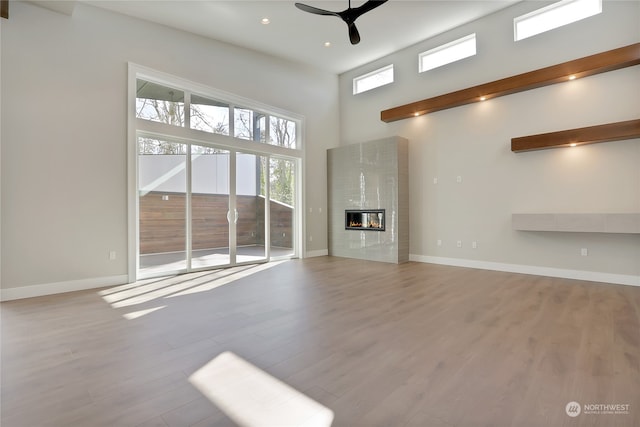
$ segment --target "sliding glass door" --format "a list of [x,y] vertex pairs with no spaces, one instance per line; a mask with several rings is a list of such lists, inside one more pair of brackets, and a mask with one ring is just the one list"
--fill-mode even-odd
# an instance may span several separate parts
[[128,153],[129,280],[133,281],[142,278],[268,261],[299,256],[303,249],[301,198],[301,164],[304,157],[303,134],[304,118],[297,114],[140,66],[129,64]]
[[296,161],[287,159],[277,158],[269,158],[269,199],[270,219],[269,223],[270,231],[270,253],[271,257],[285,257],[294,255],[294,244],[296,240],[295,225],[296,214],[295,209],[295,204],[296,196],[295,192],[296,184]]
[[230,227],[230,157],[232,153],[227,150],[213,148],[197,145],[191,145],[190,192],[190,260],[191,269],[231,265]]
[[138,238],[139,270],[147,276],[168,271],[182,271],[187,269],[187,254],[185,249],[187,244],[187,144],[140,136],[138,140],[138,200],[139,234]]
[[235,207],[237,214],[237,220],[235,224],[236,248],[236,263],[247,263],[263,261],[267,259],[267,253],[266,238],[268,230],[266,220],[268,207],[263,191],[264,184],[269,177],[262,165],[266,160],[265,156],[247,153],[237,152],[236,157],[235,183],[236,187]]
[[138,151],[139,191],[139,277],[148,277],[249,263],[265,262],[271,258],[294,255],[296,214],[294,209],[296,161],[193,143],[173,142],[140,135]]

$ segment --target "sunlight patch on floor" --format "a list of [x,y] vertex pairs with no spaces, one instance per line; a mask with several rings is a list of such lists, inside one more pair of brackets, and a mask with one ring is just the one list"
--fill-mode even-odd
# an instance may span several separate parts
[[132,289],[137,289],[141,286],[152,283],[157,282],[164,282],[173,278],[175,275],[156,278],[152,278],[148,279],[140,280],[136,282],[115,286],[99,291],[98,295],[105,297],[114,294],[118,294],[124,291]]
[[273,426],[328,427],[332,424],[334,416],[333,411],[258,368],[231,352],[224,352],[213,359],[189,377],[189,381],[212,402],[230,418],[239,425],[244,427]]
[[138,282],[138,286],[107,295],[103,296],[104,300],[116,308],[124,306],[128,306],[143,303],[175,293],[194,286],[232,274],[233,269],[211,271],[205,274],[195,275],[198,273],[174,276],[161,280],[156,280],[148,283]]
[[[229,268],[177,275],[161,278],[148,279],[103,290],[98,292],[104,301],[110,304],[112,308],[120,308],[129,307],[146,303],[156,300],[188,295],[208,291],[250,276],[259,272],[264,271],[288,261],[284,260],[261,264],[244,265]],[[150,310],[143,310],[123,315],[128,319],[138,318],[163,307],[158,307]]]
[[190,288],[178,293],[173,294],[170,297],[182,296],[207,291],[230,283],[276,266],[287,261],[279,261],[256,265],[253,265],[252,268],[232,274],[217,280],[207,282],[199,286]]
[[167,307],[166,305],[143,310],[136,311],[134,312],[126,313],[123,315],[127,320],[131,320],[139,318],[145,315]]

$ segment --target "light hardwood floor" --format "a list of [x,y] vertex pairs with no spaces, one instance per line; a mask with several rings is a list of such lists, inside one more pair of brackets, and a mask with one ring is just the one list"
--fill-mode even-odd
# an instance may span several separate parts
[[[416,263],[398,265],[325,257],[186,275],[94,291],[87,291],[2,303],[1,404],[2,427],[75,426],[225,426],[234,424],[187,381],[189,376],[223,351],[231,351],[336,412],[333,426],[542,426],[640,426],[640,288]],[[570,400],[585,404],[629,404],[629,414],[581,414],[572,419],[564,411]]]

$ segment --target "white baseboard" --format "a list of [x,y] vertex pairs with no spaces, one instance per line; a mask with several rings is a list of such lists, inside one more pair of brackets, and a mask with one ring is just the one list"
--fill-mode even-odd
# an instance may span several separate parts
[[[564,269],[492,262],[474,260],[429,256],[410,254],[409,261],[489,270],[563,278],[636,286],[640,286],[640,276]],[[105,277],[76,280],[10,288],[0,289],[0,301],[8,301],[75,291],[92,289],[128,283],[128,275],[118,275]],[[305,252],[305,258],[324,256],[328,256],[328,249]]]
[[324,256],[328,256],[328,249],[324,249],[320,250],[308,251],[305,253],[305,258],[317,257]]
[[410,261],[455,266],[509,272],[534,275],[553,277],[599,282],[636,286],[640,286],[640,276],[587,271],[535,266],[512,264],[462,259],[409,254]]
[[35,285],[0,289],[0,301],[8,301],[27,298],[49,295],[75,291],[84,290],[117,285],[128,283],[128,275],[119,275],[113,276],[94,278],[76,280]]

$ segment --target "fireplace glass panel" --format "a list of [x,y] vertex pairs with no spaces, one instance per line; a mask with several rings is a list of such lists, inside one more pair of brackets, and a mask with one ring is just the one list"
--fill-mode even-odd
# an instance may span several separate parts
[[345,229],[350,230],[360,230],[383,231],[385,230],[385,209],[380,210],[345,210]]

